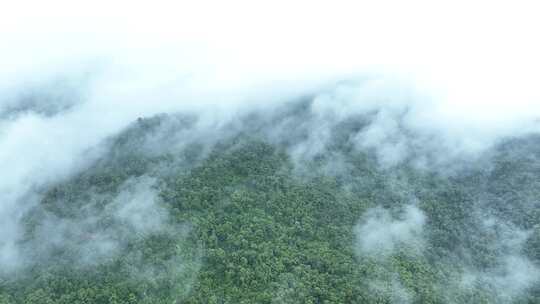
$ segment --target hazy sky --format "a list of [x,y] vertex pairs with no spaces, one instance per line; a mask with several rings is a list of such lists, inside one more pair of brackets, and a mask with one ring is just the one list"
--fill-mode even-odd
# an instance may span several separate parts
[[223,86],[247,86],[271,80],[290,80],[372,71],[392,71],[394,76],[408,79],[430,94],[442,92],[447,102],[437,102],[439,109],[457,116],[475,115],[489,105],[489,110],[500,115],[483,117],[479,119],[496,119],[508,115],[528,116],[540,114],[540,105],[531,110],[532,105],[540,104],[540,93],[537,85],[538,79],[540,44],[537,36],[540,8],[536,1],[262,1],[75,1],[62,0],[39,1],[22,0],[5,3],[0,13],[1,53],[2,78],[15,72],[34,71],[37,66],[80,60],[81,56],[102,56],[119,63],[154,66],[161,64],[190,76],[209,79]]

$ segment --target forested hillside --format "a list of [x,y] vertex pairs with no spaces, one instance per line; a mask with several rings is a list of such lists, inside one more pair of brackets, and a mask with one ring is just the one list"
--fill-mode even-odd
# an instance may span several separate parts
[[[39,189],[40,201],[24,215],[24,237],[19,243],[25,264],[17,270],[0,275],[0,304],[37,303],[420,303],[540,303],[540,137],[506,138],[474,160],[462,159],[444,163],[436,161],[439,156],[412,153],[389,165],[372,147],[355,144],[354,137],[368,128],[378,116],[377,112],[353,116],[338,120],[322,132],[316,133],[320,119],[313,114],[311,102],[304,101],[286,105],[270,114],[248,113],[232,123],[200,130],[201,117],[186,115],[161,115],[137,120],[121,133],[110,138],[99,147],[104,152],[77,173]],[[415,134],[399,126],[394,131],[408,143],[416,145]],[[318,145],[320,133],[325,135],[325,145]]]

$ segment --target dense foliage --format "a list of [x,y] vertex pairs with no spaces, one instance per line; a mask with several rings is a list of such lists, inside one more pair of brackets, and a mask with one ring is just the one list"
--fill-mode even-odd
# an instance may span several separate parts
[[[108,152],[79,174],[43,190],[43,199],[25,218],[27,231],[22,244],[30,262],[15,274],[0,278],[0,303],[386,303],[490,303],[510,301],[517,303],[540,303],[540,286],[538,282],[515,295],[501,295],[485,280],[462,287],[460,278],[471,269],[480,273],[495,271],[502,255],[515,249],[534,263],[540,263],[540,212],[537,202],[540,197],[540,161],[522,156],[540,154],[540,141],[536,138],[508,141],[491,154],[491,167],[470,165],[448,174],[418,170],[406,164],[390,169],[380,168],[371,152],[352,149],[346,140],[346,132],[362,126],[344,122],[332,137],[336,140],[325,154],[297,163],[288,152],[288,143],[271,141],[255,132],[240,133],[225,137],[207,149],[204,142],[195,140],[179,148],[170,147],[157,153],[145,146],[168,117],[141,120],[107,144]],[[405,244],[386,255],[369,255],[357,249],[358,223],[366,211],[379,206],[398,216],[414,197],[414,204],[426,215],[424,243],[422,251]],[[137,230],[113,215],[109,207],[131,179],[152,178],[151,190],[157,194],[156,205],[168,213],[158,229]],[[82,222],[89,217],[96,218],[77,233],[63,235],[60,242],[48,242],[44,229],[51,218],[72,223]],[[83,262],[88,253],[81,250],[84,244],[93,242],[104,231],[112,235],[116,246],[111,253],[97,254],[94,260]],[[510,226],[530,233],[523,248],[509,248],[499,242]],[[479,218],[489,216],[505,221],[488,230]],[[175,128],[189,130],[193,123],[193,119],[183,118],[174,124]],[[328,171],[336,161],[338,151],[344,170]]]

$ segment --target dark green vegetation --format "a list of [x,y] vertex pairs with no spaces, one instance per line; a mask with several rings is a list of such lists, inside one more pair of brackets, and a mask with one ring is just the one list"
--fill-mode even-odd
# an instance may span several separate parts
[[[306,114],[301,107],[264,121],[256,115],[246,117],[240,130],[225,133],[211,145],[196,136],[180,147],[168,141],[175,134],[189,135],[196,119],[165,116],[140,120],[107,144],[109,152],[79,174],[43,190],[43,200],[26,217],[26,236],[22,243],[28,262],[26,268],[0,278],[0,303],[408,303],[540,303],[540,286],[538,282],[502,291],[499,284],[512,285],[515,278],[503,271],[506,260],[519,256],[537,266],[540,262],[540,158],[540,140],[536,138],[508,141],[490,153],[490,166],[470,165],[450,174],[416,170],[406,164],[389,170],[380,169],[371,152],[355,150],[347,138],[366,124],[365,118],[343,122],[333,130],[332,140],[323,154],[296,162],[288,154],[291,143],[305,139],[305,130],[293,131],[283,140],[269,140],[264,130],[291,117],[304,121]],[[412,199],[426,217],[422,249],[401,246],[383,256],[367,254],[358,250],[356,228],[359,220],[368,209],[381,206],[397,216]],[[132,180],[152,180],[149,190],[157,196],[154,208],[167,214],[159,223],[159,229],[138,229],[109,207]],[[527,231],[531,234],[522,243],[512,242],[515,231]],[[67,229],[48,230],[49,221],[65,223]],[[481,274],[468,284],[464,279],[468,273]],[[488,228],[483,221],[489,218],[501,220]],[[327,168],[339,165],[343,169],[331,171]],[[101,252],[102,243],[113,244]]]

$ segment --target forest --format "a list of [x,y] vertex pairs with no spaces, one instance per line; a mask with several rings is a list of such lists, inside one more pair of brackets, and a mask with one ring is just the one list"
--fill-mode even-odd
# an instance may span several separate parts
[[286,104],[270,114],[255,111],[237,118],[235,122],[201,131],[199,124],[201,117],[187,114],[168,114],[140,118],[99,146],[104,152],[73,174],[37,189],[41,199],[24,214],[24,234],[18,244],[24,263],[20,268],[0,274],[0,304],[155,303],[382,303],[540,303],[540,137],[533,135],[503,139],[476,159],[438,162],[436,156],[415,148],[417,135],[398,124],[396,131],[415,152],[386,165],[375,148],[354,144],[353,138],[371,126],[380,112],[366,113],[337,120],[325,130],[325,144],[317,146],[317,127],[321,120],[313,112],[313,104],[307,99]]

